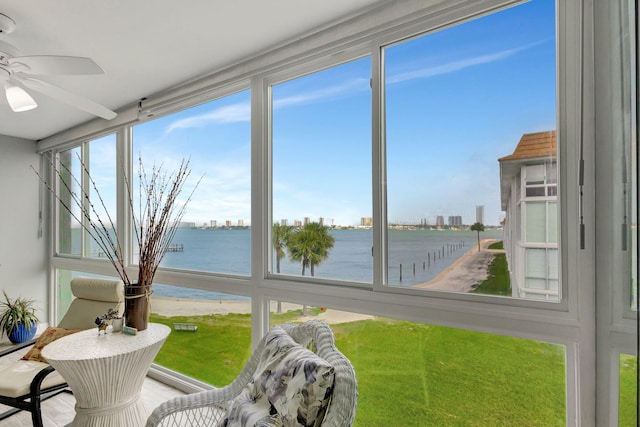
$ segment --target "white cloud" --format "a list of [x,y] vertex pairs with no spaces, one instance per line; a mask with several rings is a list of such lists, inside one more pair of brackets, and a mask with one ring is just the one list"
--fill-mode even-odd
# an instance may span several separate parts
[[[238,103],[215,109],[208,112],[190,117],[177,120],[167,126],[164,133],[166,135],[176,130],[203,127],[213,123],[250,122],[250,103]],[[310,103],[368,89],[370,82],[366,79],[353,79],[338,85],[323,88],[285,98],[274,101],[274,108],[277,108]]]
[[212,123],[222,123],[245,122],[250,122],[250,103],[239,103],[215,109],[206,113],[178,120],[169,124],[165,130],[165,135],[175,130],[202,127],[206,126]]
[[275,100],[272,107],[277,108],[303,104],[307,104],[331,98],[364,90],[368,90],[369,86],[369,79],[356,78],[335,86],[325,87],[297,95]]
[[538,42],[515,48],[509,49],[489,54],[467,58],[431,67],[397,74],[388,78],[386,82],[390,84],[397,83],[409,80],[421,78],[428,78],[439,75],[447,74],[477,65],[485,64],[501,60],[507,58],[525,50],[529,49],[542,43],[543,42]]

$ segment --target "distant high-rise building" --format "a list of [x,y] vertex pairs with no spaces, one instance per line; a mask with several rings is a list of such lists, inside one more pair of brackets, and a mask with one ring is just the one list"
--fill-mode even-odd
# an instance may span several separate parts
[[294,220],[294,226],[296,227],[300,227],[302,226],[302,222],[299,220]]
[[361,226],[369,227],[373,225],[373,218],[371,217],[361,217]]
[[458,227],[462,226],[462,217],[460,216],[449,216],[448,219],[448,225],[451,227]]
[[228,227],[232,227],[232,221],[230,220],[226,220],[225,222],[225,226]]
[[217,225],[217,221],[215,220],[210,220],[210,227],[215,228]]
[[324,219],[323,217],[319,217],[319,223],[322,227],[324,224]]
[[304,225],[306,225],[310,223],[311,222],[309,217],[304,217]]
[[287,226],[288,222],[288,220],[286,219],[281,219],[280,224],[283,226]]
[[444,216],[439,215],[439,216],[436,217],[436,227],[441,227],[445,225],[444,222]]
[[244,220],[242,219],[238,219],[238,225],[239,227],[243,227],[244,225]]
[[477,206],[476,207],[476,222],[478,222],[482,224],[484,224],[484,205],[479,205]]

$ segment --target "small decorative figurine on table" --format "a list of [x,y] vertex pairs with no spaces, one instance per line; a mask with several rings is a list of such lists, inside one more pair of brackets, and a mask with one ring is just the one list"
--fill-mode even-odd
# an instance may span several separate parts
[[106,335],[106,330],[108,325],[106,321],[101,318],[103,317],[98,317],[95,319],[95,323],[98,327],[98,334],[100,335],[101,332],[104,331]]
[[98,327],[98,334],[103,331],[107,333],[108,322],[118,317],[118,311],[110,308],[106,314],[100,316],[95,319],[95,323]]

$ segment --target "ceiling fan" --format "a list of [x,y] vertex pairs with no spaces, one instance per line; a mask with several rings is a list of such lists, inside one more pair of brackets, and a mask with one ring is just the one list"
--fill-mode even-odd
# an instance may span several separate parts
[[[65,90],[57,86],[31,76],[62,75],[91,75],[104,74],[103,70],[90,58],[82,57],[43,55],[34,55],[26,56],[20,55],[17,49],[11,45],[0,40],[0,83],[4,89],[6,99],[11,109],[15,112],[27,111],[37,107],[37,104],[25,88],[42,94],[104,119],[110,120],[118,116],[115,112],[93,101],[82,96]],[[15,22],[7,16],[0,13],[0,34],[12,32],[15,28]]]

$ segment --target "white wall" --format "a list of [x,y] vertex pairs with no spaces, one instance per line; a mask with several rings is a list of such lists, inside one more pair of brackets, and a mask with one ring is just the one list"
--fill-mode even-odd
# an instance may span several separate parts
[[38,169],[40,158],[36,151],[36,143],[33,141],[0,135],[0,287],[12,298],[20,296],[37,300],[38,314],[41,322],[48,322],[48,303],[49,297],[47,275],[47,237],[46,216],[43,224],[43,236],[38,238],[39,216],[39,179],[30,166]]

